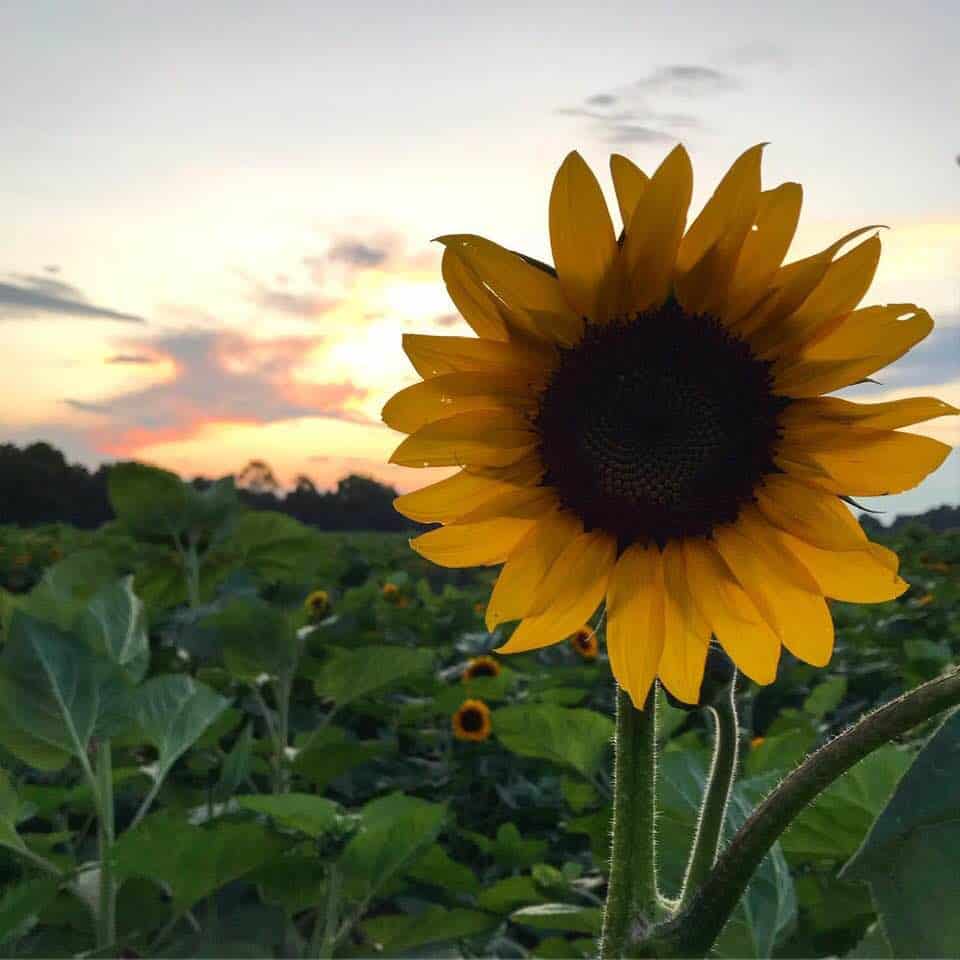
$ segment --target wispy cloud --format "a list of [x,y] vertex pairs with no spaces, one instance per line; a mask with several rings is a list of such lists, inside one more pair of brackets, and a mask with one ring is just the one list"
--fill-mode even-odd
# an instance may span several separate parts
[[13,276],[15,283],[0,282],[0,321],[17,318],[27,318],[51,314],[114,320],[131,323],[145,323],[144,319],[139,316],[114,310],[89,303],[79,289],[72,285],[46,276],[17,274]]
[[126,364],[139,365],[154,363],[154,358],[143,354],[118,354],[108,358],[105,362],[109,364]]
[[315,318],[328,312],[338,304],[339,300],[314,292],[297,293],[282,288],[259,285],[253,293],[251,298],[255,303],[263,308],[306,318]]
[[83,412],[101,414],[106,414],[110,412],[110,405],[79,401],[74,399],[66,398],[62,401],[77,410]]
[[335,242],[328,251],[327,257],[331,262],[343,263],[354,267],[365,268],[377,267],[382,265],[390,258],[391,250],[389,246],[377,246],[360,240],[342,239]]

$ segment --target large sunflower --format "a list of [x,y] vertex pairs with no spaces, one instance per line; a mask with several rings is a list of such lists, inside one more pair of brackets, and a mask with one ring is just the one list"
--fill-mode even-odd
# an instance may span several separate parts
[[396,500],[397,510],[414,520],[445,524],[411,541],[418,553],[447,567],[504,564],[486,611],[487,626],[522,620],[500,653],[528,651],[564,640],[606,603],[607,645],[613,673],[640,708],[655,676],[681,701],[697,703],[711,634],[746,675],[762,684],[775,679],[781,644],[805,662],[824,666],[833,652],[833,627],[825,596],[858,603],[890,600],[906,590],[895,553],[869,541],[842,498],[888,494],[912,488],[945,459],[949,446],[896,428],[959,411],[932,397],[865,405],[823,395],[864,379],[903,354],[933,329],[929,313],[909,303],[855,309],[871,283],[881,248],[875,234],[839,257],[840,248],[874,228],[856,230],[815,255],[781,266],[798,222],[802,192],[795,182],[761,190],[761,144],[740,155],[690,228],[685,229],[693,180],[688,154],[678,145],[649,179],[625,157],[612,156],[611,170],[624,228],[619,240],[597,181],[578,153],[568,155],[554,181],[548,214],[555,269],[474,235],[445,235],[442,273],[451,297],[478,337],[406,335],[403,347],[423,381],[395,395],[382,411],[386,424],[408,434],[391,459],[407,466],[458,466],[458,474]]

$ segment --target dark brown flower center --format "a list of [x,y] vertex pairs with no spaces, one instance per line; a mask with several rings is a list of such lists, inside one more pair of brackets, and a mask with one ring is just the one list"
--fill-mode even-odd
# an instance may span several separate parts
[[484,721],[484,717],[481,711],[475,708],[468,708],[460,712],[460,724],[463,731],[469,733],[473,733],[478,732],[483,729]]
[[487,662],[482,662],[471,665],[468,669],[468,674],[471,678],[483,676],[495,676],[498,672],[496,667],[492,664]]
[[714,316],[686,314],[672,298],[659,308],[602,326],[589,324],[580,344],[560,350],[559,362],[542,395],[535,421],[545,473],[542,482],[555,488],[563,505],[580,517],[586,529],[602,529],[616,536],[622,549],[633,542],[656,542],[662,547],[668,540],[709,534],[715,526],[734,521],[763,475],[777,471],[772,459],[779,432],[779,417],[789,400],[773,394],[770,364],[755,357],[746,342],[734,336]]

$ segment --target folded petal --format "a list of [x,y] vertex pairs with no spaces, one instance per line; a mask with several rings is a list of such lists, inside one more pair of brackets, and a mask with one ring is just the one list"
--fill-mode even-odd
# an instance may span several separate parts
[[554,360],[554,351],[526,343],[513,343],[468,337],[437,336],[414,334],[403,334],[403,348],[417,372],[425,379],[457,372],[484,372],[492,374],[527,373],[542,373],[550,368]]
[[510,554],[493,589],[486,611],[486,626],[491,633],[498,624],[509,620],[520,619],[534,612],[533,607],[534,596],[549,571],[565,547],[583,532],[581,522],[567,512],[558,510],[542,515]]
[[441,266],[441,273],[449,294],[456,308],[479,337],[500,340],[508,340],[507,328],[497,300],[482,283],[476,274],[455,249],[448,247],[444,249]]
[[826,549],[841,550],[863,549],[867,541],[866,535],[848,508],[835,495],[816,489],[783,475],[767,476],[755,492],[758,507],[769,523],[810,543]]
[[607,616],[606,643],[612,671],[620,687],[627,691],[636,709],[643,709],[662,656],[664,640],[664,591],[661,555],[658,547],[634,544],[621,555],[610,578],[607,590],[606,612]]
[[483,504],[475,505],[460,518],[460,522],[471,523],[500,516],[509,517],[538,519],[547,512],[553,511],[559,507],[559,502],[554,488],[547,486],[533,486],[529,487],[513,486]]
[[710,628],[697,609],[690,591],[682,546],[678,540],[667,543],[662,555],[664,579],[664,643],[658,670],[659,679],[673,696],[689,705],[698,703],[710,637]]
[[403,515],[418,522],[427,523],[437,522],[449,523],[515,487],[462,470],[456,474],[416,491],[400,496],[393,501],[394,508]]
[[480,410],[461,414],[427,424],[402,442],[393,453],[389,462],[411,467],[484,465],[501,466],[515,463],[536,444],[536,437],[526,419],[514,411],[504,410]]
[[610,160],[610,168],[621,216],[621,221],[625,229],[649,181],[647,175],[629,159],[619,154],[612,154]]
[[457,568],[499,564],[505,561],[510,553],[535,522],[531,519],[515,518],[498,518],[470,524],[455,524],[429,531],[409,541],[412,548],[423,557],[442,566]]
[[658,167],[640,198],[625,232],[621,256],[621,276],[620,313],[631,315],[662,303],[670,292],[678,247],[682,238],[692,191],[692,169],[688,154],[682,145],[678,145]]
[[582,533],[565,547],[534,594],[533,607],[544,611],[523,620],[506,643],[497,649],[500,653],[515,653],[535,649],[563,640],[591,618],[603,598],[616,556],[616,543],[609,535],[599,532]]
[[618,257],[618,249],[612,221],[598,181],[581,156],[574,150],[566,157],[555,178],[549,203],[549,224],[551,244],[559,282],[567,301],[576,313],[595,322],[604,322],[608,317],[612,274]]
[[816,666],[825,665],[831,657],[834,641],[834,627],[830,612],[818,583],[803,563],[792,553],[784,549],[779,530],[770,526],[755,508],[747,507],[734,524],[715,529],[716,547],[728,566],[783,644],[797,657]]
[[700,539],[687,539],[683,544],[689,588],[698,609],[714,635],[741,672],[759,684],[770,684],[776,677],[781,645],[779,639],[712,544]]

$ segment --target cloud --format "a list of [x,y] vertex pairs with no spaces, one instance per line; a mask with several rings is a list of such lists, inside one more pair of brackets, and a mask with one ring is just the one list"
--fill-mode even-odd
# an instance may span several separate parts
[[106,414],[108,423],[90,429],[91,440],[102,450],[116,457],[135,456],[138,450],[151,444],[184,440],[197,434],[205,426],[218,423],[264,424],[309,417],[323,417],[368,424],[370,418],[350,408],[349,403],[365,398],[367,391],[350,382],[314,384],[297,380],[296,372],[320,341],[315,337],[288,337],[257,341],[238,333],[189,328],[169,332],[148,341],[128,343],[129,352],[119,356],[150,356],[173,365],[175,376],[164,382],[124,392],[96,401],[67,400],[75,409]]
[[655,70],[633,84],[635,89],[646,92],[664,93],[675,96],[686,97],[694,97],[733,90],[741,86],[740,81],[731,74],[704,65],[670,65]]
[[338,304],[340,300],[315,293],[294,293],[284,289],[271,288],[260,284],[250,298],[261,307],[297,316],[312,318],[320,316],[329,311]]
[[327,256],[330,261],[342,263],[359,268],[369,268],[383,265],[389,257],[391,252],[389,248],[374,246],[359,240],[342,239],[337,241],[330,247]]
[[442,327],[451,327],[461,322],[461,318],[459,314],[455,313],[449,313],[437,317],[433,320],[435,324]]
[[109,364],[149,364],[154,362],[153,358],[149,356],[141,354],[117,354],[104,361]]
[[960,325],[958,317],[943,317],[927,338],[894,363],[872,375],[877,380],[886,388],[898,388],[943,383],[960,378]]
[[114,320],[131,323],[145,323],[143,317],[90,304],[76,287],[49,277],[29,275],[14,275],[15,283],[0,282],[0,320],[44,314],[66,315]]

